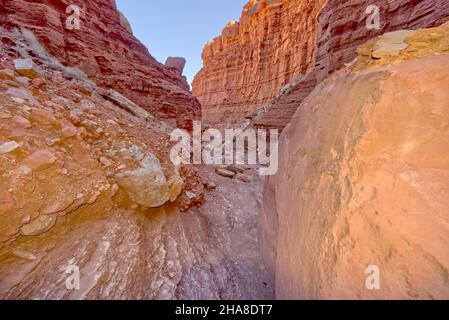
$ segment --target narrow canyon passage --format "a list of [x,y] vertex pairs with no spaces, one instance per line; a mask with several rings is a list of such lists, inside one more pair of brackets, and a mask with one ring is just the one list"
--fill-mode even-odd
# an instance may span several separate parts
[[[79,1],[74,6],[70,0],[0,0],[0,299],[89,299],[218,300],[447,299],[449,295],[449,89],[449,5],[447,0],[347,0],[250,0],[242,7],[240,19],[226,23],[221,35],[208,38],[201,55],[202,67],[189,85],[185,58],[170,56],[161,64],[135,35],[131,24],[113,0]],[[167,31],[158,25],[157,32]]]
[[[68,216],[49,232],[37,237],[21,239],[14,244],[10,254],[0,256],[0,298],[41,299],[254,299],[262,300],[274,298],[273,280],[263,266],[257,238],[257,220],[261,208],[262,180],[257,174],[253,174],[253,180],[250,184],[216,175],[214,168],[202,167],[199,172],[218,187],[214,190],[206,193],[206,204],[182,213],[176,208],[153,209],[132,214],[125,210],[115,209],[110,213],[93,213],[88,211]],[[80,273],[80,290],[67,290],[66,281],[70,274],[70,266],[78,266]]]

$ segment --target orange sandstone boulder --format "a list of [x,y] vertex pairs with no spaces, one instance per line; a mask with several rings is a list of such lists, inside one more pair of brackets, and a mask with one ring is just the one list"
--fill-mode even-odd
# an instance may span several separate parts
[[360,48],[358,60],[349,68],[337,73],[321,83],[303,103],[284,132],[281,140],[280,167],[277,175],[269,179],[265,189],[265,212],[261,224],[261,234],[267,265],[275,272],[277,299],[448,299],[449,241],[449,117],[448,109],[449,93],[449,23],[438,28],[402,33],[405,47],[397,51],[398,35],[387,34],[369,42]]

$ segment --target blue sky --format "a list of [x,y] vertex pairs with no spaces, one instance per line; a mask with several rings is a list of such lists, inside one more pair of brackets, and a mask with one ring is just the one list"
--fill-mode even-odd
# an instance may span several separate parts
[[206,42],[221,34],[227,22],[239,19],[243,7],[247,0],[116,0],[117,6],[127,17],[133,29],[134,34],[149,50],[153,57],[163,63],[168,56],[177,56],[186,57],[187,63],[184,73],[190,82],[202,66],[201,53]]

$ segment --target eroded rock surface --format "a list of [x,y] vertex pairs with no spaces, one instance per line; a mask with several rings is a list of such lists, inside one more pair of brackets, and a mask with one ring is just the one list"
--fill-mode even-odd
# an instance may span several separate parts
[[[302,299],[447,299],[449,295],[448,277],[449,263],[449,203],[446,195],[449,190],[449,118],[447,102],[449,98],[449,23],[441,27],[406,33],[405,46],[401,51],[386,49],[397,48],[398,34],[388,34],[372,40],[358,49],[359,57],[353,65],[322,82],[304,102],[283,134],[281,141],[281,161],[278,175],[270,178],[265,190],[264,214],[261,231],[267,264],[276,274],[276,298]],[[380,290],[368,290],[366,270],[373,266],[379,270]],[[378,55],[379,50],[388,55]]]
[[[35,36],[48,52],[66,66],[77,67],[82,71],[73,76],[82,77],[86,75],[100,87],[111,88],[119,92],[160,119],[168,120],[174,126],[190,129],[192,120],[201,118],[201,111],[199,103],[189,92],[189,85],[177,68],[169,68],[158,62],[153,58],[143,44],[133,36],[129,21],[118,11],[114,0],[83,1],[56,0],[52,1],[37,0],[33,1],[19,0],[5,0],[0,3],[0,19],[3,26],[18,26],[32,31],[24,33],[31,39]],[[79,29],[74,28],[72,18],[75,11],[67,10],[70,6],[78,6],[80,14]]]

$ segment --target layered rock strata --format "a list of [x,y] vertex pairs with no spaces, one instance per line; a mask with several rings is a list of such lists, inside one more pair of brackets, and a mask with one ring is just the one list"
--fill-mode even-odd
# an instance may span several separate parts
[[[160,119],[166,120],[179,127],[191,129],[191,120],[200,118],[201,112],[199,102],[189,93],[189,85],[177,69],[168,68],[155,60],[148,51],[132,34],[130,26],[126,19],[117,9],[114,0],[84,1],[73,1],[63,0],[45,1],[5,0],[1,3],[0,17],[3,26],[18,26],[32,31],[39,42],[43,44],[47,51],[66,66],[78,67],[82,72],[77,77],[88,77],[101,87],[114,89],[128,98]],[[77,12],[73,6],[79,7],[79,26],[74,22]]]
[[[437,26],[449,18],[449,7],[446,0],[431,0],[409,1],[403,0],[389,1],[383,0],[371,1],[349,0],[308,1],[288,0],[270,1],[266,0],[251,1],[245,6],[240,22],[230,23],[224,30],[222,35],[206,45],[203,54],[204,67],[198,74],[193,82],[193,91],[203,105],[203,120],[211,124],[222,123],[226,125],[244,121],[248,116],[256,126],[282,129],[287,125],[301,102],[312,91],[315,86],[331,73],[355,59],[357,47],[368,40],[389,31]],[[379,28],[368,28],[375,13],[369,6],[379,8]]]
[[223,34],[207,44],[202,54],[204,65],[203,69],[197,74],[192,84],[193,93],[201,101],[203,113],[203,121],[209,124],[230,124],[240,122],[257,107],[273,99],[283,87],[287,83],[295,76],[304,73],[313,68],[315,51],[316,20],[324,1],[299,1],[295,0],[257,1],[251,0],[244,8],[239,22],[230,22],[223,31]]

